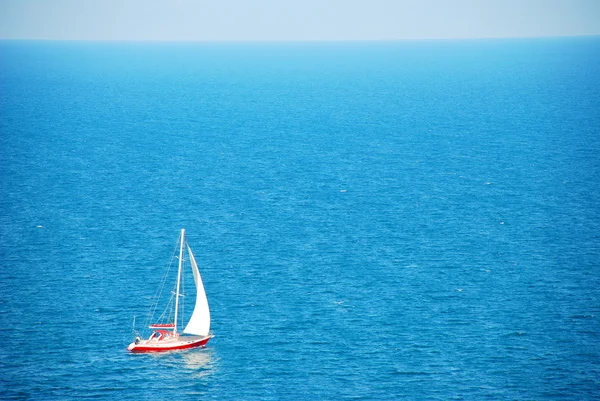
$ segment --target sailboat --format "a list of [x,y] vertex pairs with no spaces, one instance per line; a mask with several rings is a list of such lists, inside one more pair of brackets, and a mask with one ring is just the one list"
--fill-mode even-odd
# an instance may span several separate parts
[[[175,302],[170,302],[164,314],[160,317],[167,318],[165,322],[151,324],[147,326],[154,331],[147,339],[142,339],[138,333],[134,341],[129,345],[127,350],[134,353],[160,352],[186,349],[205,346],[214,335],[210,331],[210,313],[207,298],[197,264],[191,249],[185,239],[185,229],[181,229],[179,241],[179,257],[176,287],[174,292]],[[182,291],[184,256],[184,247],[187,247],[188,259],[192,271],[196,288],[196,298],[193,312],[182,333],[178,330],[182,327],[183,314],[180,310],[182,306],[180,300],[184,295]],[[154,316],[149,316],[149,322],[153,322]],[[158,294],[162,294],[162,288]]]

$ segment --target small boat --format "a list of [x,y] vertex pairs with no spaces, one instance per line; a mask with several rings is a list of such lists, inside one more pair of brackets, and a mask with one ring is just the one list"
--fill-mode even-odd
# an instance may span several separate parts
[[[210,313],[207,298],[197,264],[191,249],[185,239],[185,230],[181,229],[179,241],[179,255],[177,279],[174,294],[174,302],[172,297],[165,310],[159,319],[159,323],[152,323],[148,327],[153,330],[148,339],[142,339],[139,333],[135,332],[135,318],[134,325],[135,341],[130,344],[127,349],[134,353],[160,352],[186,349],[205,346],[214,335],[210,331]],[[192,271],[196,288],[196,298],[193,312],[182,333],[179,332],[179,327],[183,327],[184,312],[180,310],[184,304],[179,300],[184,296],[182,287],[184,258],[184,247],[187,247],[188,261]],[[155,305],[151,309],[148,321],[154,321],[153,311],[157,308],[162,289],[159,289]]]

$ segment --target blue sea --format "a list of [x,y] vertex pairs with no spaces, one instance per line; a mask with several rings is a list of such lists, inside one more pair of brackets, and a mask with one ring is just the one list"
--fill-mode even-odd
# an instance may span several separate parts
[[[600,400],[600,37],[538,39],[312,43],[178,43],[2,41],[0,52],[0,398],[42,400],[93,399],[112,400]],[[211,308],[213,337],[206,348],[176,353],[129,355],[134,315],[143,322],[182,227],[197,257]]]

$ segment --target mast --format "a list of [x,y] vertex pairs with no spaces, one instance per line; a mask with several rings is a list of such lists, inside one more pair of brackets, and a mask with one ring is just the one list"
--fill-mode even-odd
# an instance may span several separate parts
[[185,229],[181,229],[181,239],[180,246],[179,261],[177,281],[176,295],[175,310],[173,335],[177,334],[178,310],[180,288],[180,284],[182,265],[183,253],[184,241],[184,237]]

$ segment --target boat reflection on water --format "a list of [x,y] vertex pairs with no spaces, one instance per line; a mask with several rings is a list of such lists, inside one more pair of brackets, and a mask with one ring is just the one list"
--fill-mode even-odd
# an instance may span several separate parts
[[209,348],[204,349],[197,349],[184,352],[177,355],[183,360],[185,369],[194,371],[193,376],[198,378],[207,377],[213,374],[216,370],[216,363],[219,359],[214,356],[214,350]]
[[184,369],[188,371],[186,374],[196,378],[207,378],[217,371],[219,358],[216,355],[214,350],[210,348],[196,348],[182,351],[172,351],[156,353],[147,353],[146,356],[153,359],[159,366],[166,368],[165,372],[174,369],[179,370]]

